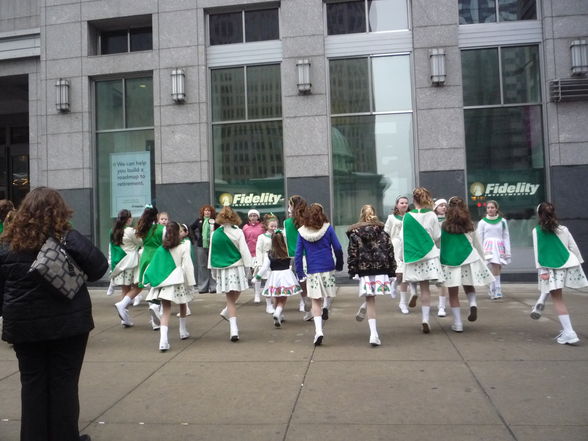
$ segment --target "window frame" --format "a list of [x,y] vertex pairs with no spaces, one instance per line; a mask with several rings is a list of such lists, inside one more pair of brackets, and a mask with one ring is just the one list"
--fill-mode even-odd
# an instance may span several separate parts
[[[368,0],[324,0],[324,35],[327,37],[338,37],[350,35],[359,35],[378,34],[399,32],[412,31],[411,10],[412,2],[408,0],[404,0],[406,7],[406,17],[407,29],[399,29],[376,31],[369,31],[369,15]],[[328,31],[328,5],[331,4],[351,2],[354,1],[364,1],[365,27],[365,31],[356,33],[355,32],[351,33],[329,34]],[[346,57],[337,57],[341,59]]]
[[[114,55],[141,52],[153,51],[153,26],[149,26],[137,25],[119,29],[98,30],[97,33],[98,40],[97,43],[97,56],[103,56]],[[110,32],[126,32],[126,51],[109,53],[106,54],[102,52],[103,41],[103,34]],[[133,51],[131,49],[131,31],[139,29],[151,29],[151,49],[145,49]]]
[[[206,15],[206,43],[207,47],[212,47],[225,46],[233,44],[246,44],[273,41],[281,41],[282,37],[281,14],[281,8],[279,4],[263,4],[259,5],[255,5],[248,7],[235,8],[218,11],[215,10],[205,11]],[[278,38],[276,39],[254,41],[250,42],[246,41],[246,24],[245,15],[247,12],[258,11],[266,11],[269,10],[276,10],[277,12]],[[241,41],[233,43],[217,44],[211,44],[211,39],[210,16],[215,15],[237,13],[238,11],[241,15]]]
[[458,3],[458,23],[460,26],[465,25],[477,25],[482,24],[503,23],[507,23],[531,21],[537,21],[541,19],[540,14],[541,9],[540,6],[540,0],[533,0],[535,3],[535,12],[536,16],[534,19],[512,20],[500,20],[500,11],[499,0],[495,0],[495,14],[496,20],[491,22],[462,23],[460,23],[461,17]]

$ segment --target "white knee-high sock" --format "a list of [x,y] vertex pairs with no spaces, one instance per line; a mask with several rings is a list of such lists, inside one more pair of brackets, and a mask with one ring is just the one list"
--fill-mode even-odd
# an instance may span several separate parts
[[125,296],[120,302],[122,306],[122,307],[126,309],[133,301],[129,296]]
[[186,318],[184,317],[185,318],[180,317],[179,320],[179,330],[180,334],[185,334],[187,333],[186,324]]
[[368,323],[370,331],[370,335],[373,336],[378,337],[378,334],[376,324],[376,319],[368,319]]
[[429,322],[430,310],[430,306],[421,306],[422,314],[422,322]]
[[542,292],[539,297],[536,303],[538,303],[545,304],[546,299],[550,292],[548,291],[544,292]]
[[238,317],[231,317],[229,318],[230,330],[230,334],[231,336],[238,335],[237,318]]
[[280,305],[275,308],[274,316],[279,317],[281,316],[283,309],[284,308]]
[[501,291],[501,276],[499,275],[495,275],[495,287],[497,291]]
[[447,300],[446,296],[444,296],[440,295],[438,298],[439,303],[438,304],[438,308],[441,309],[445,309],[446,307],[446,300]]
[[272,297],[265,297],[266,303],[266,304],[269,308],[271,306],[273,307],[272,301]]
[[571,322],[569,314],[565,314],[563,315],[559,315],[558,317],[561,324],[563,328],[563,331],[567,333],[574,332]]
[[402,304],[407,305],[408,301],[408,294],[405,290],[405,292],[400,291],[400,299],[399,303]]
[[255,281],[254,286],[255,291],[255,295],[258,296],[261,294],[261,281]]
[[323,308],[331,309],[330,308],[334,298],[332,297],[325,297],[323,303]]
[[466,293],[469,307],[477,306],[476,296],[476,292],[474,291],[472,292],[470,292]]
[[160,346],[162,345],[166,345],[168,342],[168,326],[161,326],[160,329]]
[[417,290],[417,284],[413,282],[409,283],[409,288],[411,295],[418,295]]
[[320,316],[318,317],[314,317],[315,330],[315,334],[321,335],[323,333],[322,326],[322,317]]
[[459,325],[463,324],[462,323],[460,307],[451,307],[452,313],[454,320],[454,324]]

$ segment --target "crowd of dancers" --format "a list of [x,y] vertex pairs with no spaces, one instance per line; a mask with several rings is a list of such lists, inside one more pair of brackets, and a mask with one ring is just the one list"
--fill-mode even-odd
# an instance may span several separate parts
[[[159,351],[170,350],[168,334],[172,303],[179,305],[179,339],[190,338],[185,318],[191,314],[189,305],[195,294],[212,292],[225,295],[226,305],[219,315],[229,322],[229,339],[234,342],[240,341],[236,305],[241,292],[253,286],[255,304],[265,299],[265,311],[272,316],[273,327],[283,327],[285,304],[290,297],[300,296],[299,308],[304,314],[303,319],[314,323],[313,345],[321,345],[325,337],[323,326],[337,291],[335,273],[344,269],[344,253],[334,229],[320,204],[309,204],[298,195],[288,198],[288,216],[280,229],[278,217],[270,213],[261,217],[257,209],[249,209],[247,222],[240,228],[242,220],[230,206],[224,206],[218,214],[212,205],[201,206],[198,217],[190,226],[169,220],[168,213],[159,213],[155,207],[147,206],[135,226],[129,210],[120,210],[111,232],[109,258],[111,269],[110,295],[116,286],[121,286],[122,298],[114,306],[123,326],[133,327],[128,307],[140,303],[145,289],[153,330],[159,330]],[[490,299],[503,298],[500,276],[502,266],[510,264],[511,256],[508,223],[502,216],[497,201],[486,202],[486,216],[474,227],[466,202],[460,197],[434,200],[427,189],[420,187],[413,190],[412,201],[404,196],[397,198],[393,211],[382,223],[372,205],[365,205],[360,209],[358,222],[348,228],[347,270],[350,278],[357,280],[360,305],[356,315],[358,322],[368,318],[371,346],[381,345],[376,322],[376,297],[386,295],[399,298],[398,307],[404,315],[421,302],[421,332],[430,334],[431,286],[438,288],[437,316],[447,317],[448,302],[453,322],[450,329],[459,333],[464,331],[458,291],[462,286],[467,298],[467,321],[477,321],[478,311],[475,287],[487,286]],[[546,299],[550,296],[563,329],[556,339],[559,344],[576,344],[579,339],[572,326],[562,293],[564,287],[577,289],[588,286],[581,264],[583,260],[569,230],[558,222],[553,205],[545,201],[537,207],[538,226],[532,231],[540,295],[530,314],[535,320],[542,316]]]

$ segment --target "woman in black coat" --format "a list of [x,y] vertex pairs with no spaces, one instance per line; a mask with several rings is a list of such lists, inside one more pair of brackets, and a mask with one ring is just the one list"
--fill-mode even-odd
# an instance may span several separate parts
[[39,250],[49,235],[65,241],[65,248],[87,275],[89,281],[96,281],[106,272],[108,265],[106,258],[89,240],[71,227],[70,220],[72,213],[57,190],[41,187],[33,190],[27,195],[5,229],[0,241],[0,305],[3,321],[2,339],[12,344],[18,358],[21,383],[21,441],[67,441],[90,440],[88,435],[79,435],[78,423],[79,413],[78,382],[90,330],[94,327],[91,302],[87,288],[84,284],[71,301],[55,291],[35,272],[28,272]]

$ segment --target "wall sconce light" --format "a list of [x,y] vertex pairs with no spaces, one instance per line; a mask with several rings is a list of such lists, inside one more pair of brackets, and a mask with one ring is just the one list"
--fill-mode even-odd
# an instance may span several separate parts
[[572,76],[585,76],[588,72],[588,40],[584,39],[580,40],[576,40],[572,41],[570,45],[571,55],[571,72]]
[[56,89],[56,109],[60,112],[69,112],[70,108],[69,90],[70,84],[68,80],[61,78],[57,80],[55,85]]
[[298,94],[302,95],[311,94],[310,69],[311,64],[309,59],[299,59],[296,64],[297,68],[298,76],[297,89],[298,87]]
[[440,86],[444,85],[446,77],[445,64],[445,50],[441,48],[435,48],[429,50],[430,65],[431,77],[431,83],[435,86]]
[[185,92],[185,73],[183,68],[177,68],[172,70],[171,74],[172,86],[171,96],[173,101],[177,103],[184,103],[186,95]]

